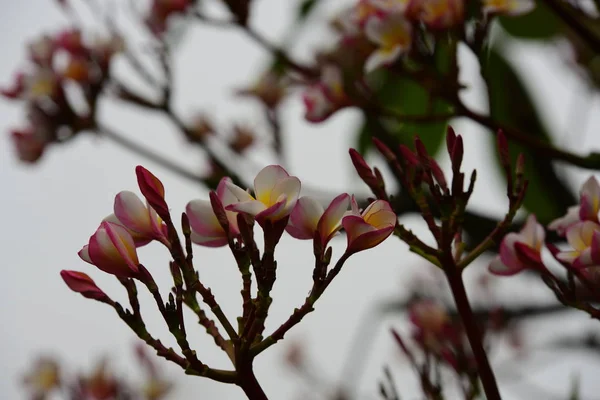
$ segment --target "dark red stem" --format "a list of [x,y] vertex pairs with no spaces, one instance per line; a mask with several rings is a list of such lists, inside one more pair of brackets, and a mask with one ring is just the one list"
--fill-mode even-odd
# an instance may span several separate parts
[[460,270],[453,268],[448,268],[445,272],[460,316],[463,324],[473,353],[476,361],[480,378],[487,400],[501,400],[501,398],[495,376],[492,370],[487,356],[482,343],[482,336],[469,302],[465,289]]
[[262,388],[256,378],[254,374],[252,365],[253,364],[249,363],[242,368],[242,369],[238,371],[239,377],[239,382],[238,384],[242,389],[246,395],[249,400],[268,400],[268,399]]

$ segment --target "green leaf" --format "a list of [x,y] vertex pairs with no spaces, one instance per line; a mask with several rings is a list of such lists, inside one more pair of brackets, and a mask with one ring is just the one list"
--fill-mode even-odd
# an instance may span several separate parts
[[[532,99],[517,73],[505,58],[493,48],[487,54],[487,59],[482,64],[482,73],[488,86],[490,109],[491,117],[509,127],[515,128],[524,133],[551,143],[550,135],[543,124]],[[558,176],[550,159],[535,151],[511,141],[510,145],[511,159],[514,164],[519,153],[523,153],[526,161],[525,170],[525,176],[529,183],[528,189],[524,201],[524,207],[529,211],[535,213],[541,223],[545,224],[564,214],[567,207],[576,203],[576,199],[571,191]],[[495,148],[494,140],[494,154],[498,154]]]
[[552,38],[556,35],[560,33],[562,26],[561,22],[543,2],[538,1],[534,10],[529,13],[519,16],[506,16],[498,17],[499,24],[511,35],[519,38],[543,40]]
[[[394,147],[400,144],[404,144],[411,148],[414,148],[414,136],[419,136],[430,154],[435,154],[439,149],[444,139],[447,121],[427,122],[404,122],[400,119],[366,117],[357,137],[357,150],[364,153],[370,148],[372,136],[387,136],[394,141]],[[407,117],[442,114],[450,112],[449,104],[437,99],[432,99],[428,92],[418,83],[408,78],[394,76],[386,71],[380,71],[379,82],[376,86],[376,96],[379,102],[387,109]]]

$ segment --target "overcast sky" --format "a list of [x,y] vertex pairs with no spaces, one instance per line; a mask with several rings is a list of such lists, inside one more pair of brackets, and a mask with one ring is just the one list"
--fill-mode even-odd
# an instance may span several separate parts
[[[65,146],[52,146],[39,163],[31,167],[17,162],[6,134],[0,137],[0,177],[4,226],[0,236],[4,275],[0,282],[0,399],[15,399],[24,396],[17,380],[39,354],[55,354],[71,368],[90,368],[98,358],[106,354],[119,370],[132,373],[134,336],[109,308],[68,291],[58,274],[61,269],[78,269],[90,274],[114,298],[123,300],[122,287],[111,278],[81,261],[77,255],[102,218],[111,212],[114,195],[123,189],[137,191],[134,169],[140,162],[162,179],[167,191],[167,200],[174,213],[180,213],[191,198],[207,198],[207,193],[165,170],[98,138],[84,135]],[[353,257],[304,322],[256,361],[257,376],[271,399],[297,399],[302,383],[282,362],[288,343],[301,342],[325,381],[335,384],[351,349],[353,335],[362,318],[382,301],[402,297],[415,274],[425,275],[426,264],[407,252],[407,247],[392,238],[379,247]],[[189,119],[198,111],[208,111],[224,129],[234,122],[247,123],[261,131],[267,128],[254,103],[232,97],[233,90],[249,83],[265,64],[265,53],[237,31],[190,27],[178,48],[174,66],[178,114]],[[320,126],[305,124],[299,95],[286,101],[283,127],[288,170],[311,187],[322,186],[333,192],[366,191],[351,172],[347,151],[353,140],[359,117],[354,110],[343,111]],[[599,149],[598,129],[600,118],[598,97],[588,98],[578,78],[561,62],[554,47],[516,46],[511,53],[537,94],[536,98],[545,107],[547,120],[566,148],[579,149],[582,143],[589,149]],[[26,0],[3,3],[0,22],[4,29],[0,67],[0,82],[8,84],[15,71],[24,64],[26,42],[42,32],[54,32],[64,26],[65,20],[50,0]],[[126,134],[170,155],[190,168],[200,170],[204,162],[162,117],[107,103],[101,111],[102,120]],[[312,245],[285,237],[278,249],[279,264],[278,279],[273,294],[275,302],[266,331],[276,328],[303,300],[311,284]],[[557,355],[539,355],[520,365],[532,381],[565,397],[573,374],[581,374],[583,391],[591,396],[600,388],[595,378],[598,364],[586,362],[582,355],[560,357],[562,366],[554,365]],[[455,125],[465,136],[467,147],[465,170],[478,167],[478,180],[473,203],[474,209],[500,214],[504,206],[497,171],[482,167],[490,155],[486,133],[463,121]],[[239,311],[239,276],[228,250],[197,248],[195,258],[203,280],[210,285],[226,313],[234,317]],[[402,365],[388,334],[389,325],[400,326],[400,318],[383,323],[359,387],[373,399],[382,364]],[[172,398],[243,398],[238,388],[186,376],[176,368],[160,363],[179,388]],[[276,43],[291,20],[291,1],[258,0],[251,23]],[[583,140],[574,144],[565,137],[572,99],[585,99],[580,104],[591,109]],[[190,329],[192,342],[203,362],[226,369],[228,362],[201,330]],[[140,250],[141,260],[168,288],[167,253],[157,245]],[[324,17],[318,17],[293,54],[306,61],[327,34]],[[0,103],[0,132],[19,124],[24,114],[23,109],[2,99]],[[143,298],[150,330],[175,346],[148,298]],[[462,79],[476,86],[478,72],[467,52],[461,51]],[[258,152],[247,165],[248,177],[272,161],[268,153]],[[414,394],[414,384],[406,368],[398,367],[401,392]],[[587,319],[578,315],[564,319],[560,329],[579,331]],[[516,385],[501,385],[508,400],[525,392]],[[543,300],[552,297],[539,285],[532,287],[528,295]],[[484,112],[477,89],[468,92],[468,102]],[[334,258],[342,253],[346,238],[339,237],[334,242]],[[532,343],[549,331],[541,325],[532,332]],[[575,186],[589,175],[574,172],[571,177]],[[504,280],[498,285],[514,295],[514,286]],[[329,1],[323,14],[345,2]],[[417,227],[415,218],[406,222]],[[494,358],[500,367],[501,354]]]

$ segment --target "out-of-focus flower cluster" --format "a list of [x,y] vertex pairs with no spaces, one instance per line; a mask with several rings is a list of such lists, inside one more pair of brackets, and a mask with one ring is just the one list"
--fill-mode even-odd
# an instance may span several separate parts
[[28,64],[17,73],[10,87],[2,89],[1,94],[6,98],[24,101],[26,105],[27,121],[24,127],[15,129],[10,133],[19,158],[23,161],[31,163],[39,159],[49,144],[70,139],[79,132],[92,127],[97,99],[110,73],[110,63],[113,56],[123,50],[124,44],[120,37],[86,38],[82,32],[73,28],[53,35],[44,35],[31,42],[28,49],[29,57]]
[[[473,19],[473,15],[467,15],[465,0],[358,0],[353,6],[343,11],[332,23],[341,36],[335,50],[321,56],[321,77],[304,92],[305,118],[311,122],[321,122],[338,110],[356,103],[344,90],[345,85],[349,86],[363,84],[361,74],[368,73],[382,67],[388,67],[398,62],[401,57],[414,55],[418,61],[422,46],[418,43],[435,43],[436,34],[441,31],[464,29],[467,19]],[[531,11],[535,4],[533,0],[483,0],[480,5],[480,19],[487,20],[497,15],[520,15]]]
[[[172,384],[164,378],[159,369],[148,355],[144,346],[137,346],[136,351],[138,364],[144,374],[143,383],[137,383],[124,379],[122,375],[113,370],[105,359],[98,362],[93,372],[88,374],[78,373],[74,375],[66,373],[62,365],[54,359],[46,357],[39,358],[29,371],[24,377],[23,382],[32,400],[43,400],[49,398],[61,398],[75,400],[102,400],[123,399],[158,400],[166,399],[168,395],[172,390]],[[54,397],[60,393],[63,397]]]
[[[500,245],[500,254],[491,263],[489,268],[492,273],[498,275],[513,275],[527,269],[539,273],[548,287],[554,292],[559,301],[568,306],[580,309],[590,314],[593,318],[600,319],[600,312],[595,305],[598,300],[597,294],[600,283],[598,271],[600,263],[600,185],[596,178],[592,176],[583,185],[580,191],[580,204],[569,208],[564,216],[553,221],[548,225],[548,229],[556,232],[561,239],[566,240],[566,248],[560,248],[549,242],[545,242],[546,233],[543,226],[538,223],[534,215],[530,215],[520,232],[506,235]],[[556,261],[563,266],[567,275],[566,280],[550,270],[542,257],[542,250],[545,245]]]
[[[600,185],[595,177],[590,177],[583,185],[580,191],[580,204],[569,208],[564,216],[549,223],[548,229],[556,232],[560,237],[565,238],[570,247],[562,252],[553,246],[551,250],[559,261],[581,271],[585,274],[592,273],[594,267],[600,266]],[[500,275],[513,275],[528,267],[535,268],[542,264],[541,253],[545,238],[545,230],[536,220],[535,215],[530,215],[519,233],[510,233],[504,237],[500,247],[500,255],[490,263],[490,272]]]

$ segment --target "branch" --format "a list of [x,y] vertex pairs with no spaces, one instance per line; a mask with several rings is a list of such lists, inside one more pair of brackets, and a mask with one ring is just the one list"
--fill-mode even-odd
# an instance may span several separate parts
[[163,156],[129,139],[110,128],[104,125],[98,125],[95,131],[99,135],[108,139],[124,148],[161,166],[185,179],[201,184],[208,185],[208,180],[187,170],[183,167]]
[[506,125],[490,117],[475,112],[468,108],[463,103],[458,103],[459,109],[458,114],[468,118],[491,130],[494,135],[498,130],[502,130],[509,138],[529,148],[536,150],[539,154],[555,160],[561,160],[573,165],[588,169],[600,169],[600,153],[596,152],[589,153],[587,156],[582,156],[566,151],[559,149],[548,143],[533,137],[515,128]]

